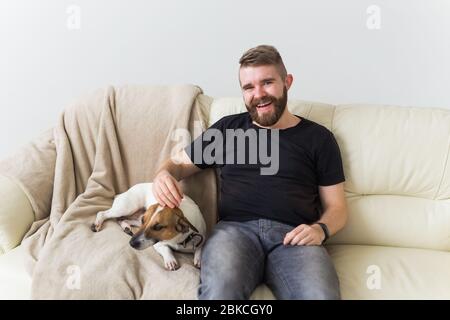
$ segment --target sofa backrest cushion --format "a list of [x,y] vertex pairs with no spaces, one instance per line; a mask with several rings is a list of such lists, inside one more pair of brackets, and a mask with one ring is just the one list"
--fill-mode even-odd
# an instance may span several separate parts
[[[335,105],[297,100],[290,100],[287,105],[290,111],[323,125],[333,132],[340,147],[346,179],[345,187],[349,212],[349,219],[346,227],[333,237],[329,243],[410,247],[450,251],[450,110],[443,109],[372,105]],[[216,98],[211,102],[208,124],[212,124],[224,116],[246,111],[242,98]]]

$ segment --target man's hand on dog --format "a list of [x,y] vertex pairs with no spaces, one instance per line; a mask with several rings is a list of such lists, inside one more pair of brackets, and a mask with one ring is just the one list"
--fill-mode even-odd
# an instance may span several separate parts
[[283,245],[321,245],[325,237],[325,235],[321,227],[317,224],[309,225],[303,224],[296,227],[296,228],[291,231],[287,233],[283,241]]
[[177,180],[166,170],[163,170],[158,173],[153,182],[153,194],[158,202],[162,206],[167,206],[171,208],[178,207],[180,204],[183,197],[183,193],[181,188]]

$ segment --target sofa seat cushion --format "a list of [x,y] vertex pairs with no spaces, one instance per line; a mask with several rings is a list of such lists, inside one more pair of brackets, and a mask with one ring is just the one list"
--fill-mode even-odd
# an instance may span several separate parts
[[[348,245],[331,245],[326,248],[333,259],[340,281],[342,299],[450,299],[450,252],[430,250],[392,247]],[[31,288],[31,280],[23,265],[23,250],[20,246],[0,256],[0,299],[29,299]],[[273,299],[273,293],[264,285],[260,285],[252,295],[251,299]]]
[[328,245],[327,249],[333,259],[340,281],[342,299],[450,299],[450,252],[433,250],[392,247],[352,245]]
[[7,299],[30,299],[31,291],[31,278],[26,271],[24,265],[23,261],[25,253],[22,246],[19,246],[0,256],[0,300]]
[[[25,253],[22,246],[18,246],[7,253],[0,256],[0,300],[19,299],[30,299],[31,295],[31,278],[26,271],[24,265],[23,261]],[[262,300],[275,298],[269,288],[266,285],[262,284],[252,293],[251,299]]]
[[250,297],[250,300],[274,300],[275,298],[271,290],[264,284],[260,284],[255,290]]

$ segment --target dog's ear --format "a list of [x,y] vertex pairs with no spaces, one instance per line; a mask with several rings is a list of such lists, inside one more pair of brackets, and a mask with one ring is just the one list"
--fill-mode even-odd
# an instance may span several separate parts
[[189,228],[193,229],[194,231],[198,233],[198,231],[188,220],[184,215],[182,211],[178,208],[175,208],[175,213],[178,218],[177,221],[175,228],[178,232],[180,232],[185,233],[189,231]]
[[186,219],[180,218],[179,217],[175,226],[176,231],[182,233],[187,233],[189,230],[189,224],[188,224]]

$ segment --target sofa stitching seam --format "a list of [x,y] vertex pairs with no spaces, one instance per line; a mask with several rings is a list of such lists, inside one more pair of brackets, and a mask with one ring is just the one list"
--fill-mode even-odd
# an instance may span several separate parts
[[437,196],[440,191],[444,178],[446,172],[448,168],[448,162],[450,151],[450,135],[448,140],[447,147],[447,152],[444,166],[442,176],[439,183],[437,190],[433,198],[433,200],[436,200]]
[[333,110],[331,120],[330,127],[330,131],[333,132],[334,119],[337,106],[335,105],[333,105]]
[[312,112],[313,107],[313,103],[310,103],[309,108],[308,114],[307,117],[309,120]]

